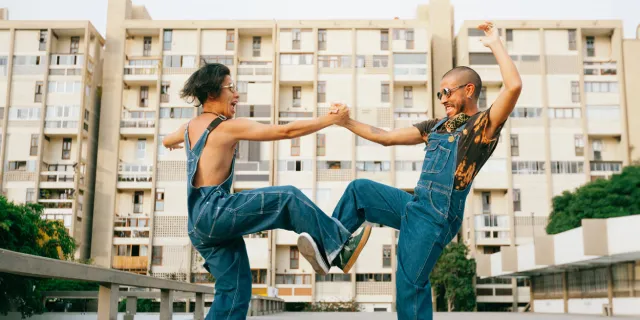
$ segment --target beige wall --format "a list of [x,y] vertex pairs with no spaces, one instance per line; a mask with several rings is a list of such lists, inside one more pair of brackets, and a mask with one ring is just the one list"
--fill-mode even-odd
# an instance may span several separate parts
[[[532,160],[543,161],[545,160],[544,137],[544,132],[543,128],[537,127],[514,127],[512,129],[511,134],[517,134],[519,142],[519,156],[513,158],[514,161]],[[509,136],[505,136],[505,138],[509,138]]]
[[[583,135],[583,141],[586,141],[586,136],[584,136],[581,127],[577,126],[571,127],[562,126],[559,122],[558,125],[550,127],[550,150],[551,152],[550,157],[551,161],[580,161],[585,158],[582,156],[576,156],[575,151],[575,146],[574,142],[575,135]],[[570,120],[557,120],[559,121],[572,121]],[[526,148],[527,146],[521,144],[521,146]]]
[[229,51],[226,50],[226,38],[227,30],[201,30],[201,54],[206,55],[215,55],[222,54],[229,55],[233,54],[233,50]]
[[[184,200],[187,196],[186,188],[184,188],[184,182],[177,183],[173,183],[160,186],[159,184],[157,189],[164,189],[165,198],[164,203],[164,211],[162,211],[162,214],[166,214],[184,216],[188,215],[185,209],[185,204]],[[153,206],[149,208],[155,208],[155,200]],[[153,200],[150,197],[149,201]],[[147,201],[146,197],[144,201]]]
[[[126,49],[125,54],[129,56],[133,56],[135,57],[143,55],[144,41],[145,36],[139,35],[134,35],[125,40],[126,45]],[[159,56],[162,49],[162,45],[159,41],[159,36],[152,36],[151,52],[150,56]]]
[[[387,82],[390,86],[389,76],[384,74],[380,75],[361,75],[357,76],[356,90],[357,98],[357,107],[390,107],[390,102],[382,102],[381,97],[381,86],[383,82]],[[344,91],[346,88],[342,88]]]
[[293,108],[293,86],[281,86],[279,94],[279,105],[275,112],[293,111],[304,112],[313,112],[314,108],[314,95],[315,93],[311,84],[304,85],[295,85],[301,87],[301,106]]
[[[168,82],[170,86],[168,91],[170,99],[168,103],[161,102],[161,106],[181,107],[186,106],[193,106],[193,104],[188,102],[184,99],[180,98],[180,92],[183,88],[186,81],[191,74],[175,74],[171,75],[162,75],[162,83]],[[153,91],[153,96],[151,102],[157,100],[155,91],[155,87],[150,87],[150,96]],[[139,86],[137,89],[139,90]]]
[[527,55],[539,55],[541,50],[540,45],[540,32],[537,30],[517,30],[513,30],[513,42],[512,46],[509,51],[510,54]]
[[[381,51],[381,30],[356,30],[356,53],[360,55],[387,55],[390,51]],[[390,32],[389,37],[389,43],[392,39],[392,35]]]
[[[352,81],[352,75],[328,74],[318,74],[318,81],[326,81],[326,106],[328,107],[331,102],[336,101],[342,101],[347,103],[351,103],[351,98],[353,93],[351,89]],[[323,106],[319,103],[319,107]]]
[[25,78],[13,78],[12,83],[10,106],[23,107],[40,105],[40,103],[35,103],[34,100],[35,86],[37,81],[42,81],[44,76],[28,76]]
[[391,273],[392,271],[391,267],[387,267],[383,268],[383,245],[390,245],[390,240],[392,239],[394,230],[390,228],[374,228],[367,244],[362,251],[355,266],[355,271],[358,273]]
[[[52,37],[52,46],[51,53],[58,53],[63,54],[70,53],[71,36],[61,36],[57,38]],[[80,36],[79,48],[78,49],[79,54],[83,54],[85,46],[85,40],[83,36]]]
[[252,105],[256,104],[261,105],[271,105],[273,100],[273,96],[272,83],[260,82],[250,83],[249,82],[247,92],[247,102],[242,104],[247,104]]
[[316,137],[313,135],[308,135],[306,136],[300,137],[300,156],[291,156],[291,141],[290,139],[278,141],[278,160],[308,160],[313,159],[314,149]]
[[572,81],[579,81],[579,75],[575,75],[547,75],[546,77],[548,98],[549,107],[555,107],[553,106],[561,107],[580,107],[580,102],[572,102],[572,96],[571,85]]
[[[125,192],[118,193],[117,198],[116,209],[117,211],[113,214],[118,213],[122,215],[133,214],[134,206],[133,207],[134,191],[127,191]],[[150,216],[152,214],[155,204],[152,197],[150,190],[145,190],[144,193],[143,206],[142,213],[146,214]]]
[[[42,160],[48,163],[67,163],[71,164],[74,163],[78,153],[79,146],[77,138],[74,135],[72,138],[71,155],[68,160],[62,160],[62,151],[63,137],[52,137],[49,142],[42,140],[45,144],[43,150],[44,150]],[[44,167],[42,170],[45,171]]]
[[572,55],[577,57],[577,50],[569,50],[569,34],[568,29],[564,30],[544,30],[545,52],[548,55]]
[[315,37],[313,33],[311,28],[307,29],[300,29],[300,49],[293,49],[293,36],[292,29],[284,29],[280,31],[280,37],[279,41],[280,45],[279,51],[288,52],[294,51],[299,52],[309,52],[313,51],[315,47],[314,40]]
[[39,51],[39,30],[16,30],[15,32],[14,53],[19,54],[39,55],[44,53],[43,51]]
[[322,130],[318,133],[325,134],[326,138],[326,155],[317,157],[317,161],[331,160],[329,161],[348,160],[352,159],[351,151],[353,147],[352,141],[350,138],[346,140],[344,129],[334,127],[330,127]]
[[280,245],[276,247],[276,272],[279,274],[310,274],[314,272],[311,266],[303,256],[299,254],[299,267],[296,269],[290,269],[290,246]]
[[152,137],[147,137],[145,145],[146,146],[144,159],[137,159],[136,154],[137,148],[138,138],[127,138],[127,140],[121,140],[120,145],[119,160],[124,163],[132,163],[147,164],[149,165],[153,163],[154,150],[156,146],[155,142]]
[[629,131],[629,140],[631,151],[630,157],[631,161],[640,160],[640,106],[640,90],[635,90],[630,88],[640,88],[640,59],[636,58],[640,56],[640,38],[636,40],[625,40],[623,45],[624,47],[624,66],[626,90],[627,120],[628,122],[627,127]]
[[8,30],[0,30],[0,54],[5,55],[7,55],[9,51],[10,41],[10,31]]
[[172,38],[171,49],[164,52],[164,55],[195,55],[197,51],[197,30],[172,30]]
[[548,185],[545,174],[527,175],[513,174],[513,189],[521,189],[521,207],[523,211],[522,214],[530,216],[530,212],[534,212],[536,216],[548,216],[551,207],[550,200],[547,193]]
[[272,36],[270,35],[267,36],[263,35],[261,40],[261,44],[260,57],[253,57],[253,36],[248,36],[240,36],[240,41],[238,53],[240,59],[247,60],[271,60],[273,55],[273,49]]
[[[612,48],[611,41],[611,36],[605,36],[595,36],[595,59],[608,59],[616,57],[618,53],[617,49]],[[583,39],[583,54],[586,59],[594,59],[592,58],[587,58],[586,49],[586,36]]]
[[327,32],[327,36],[326,49],[322,54],[333,54],[342,55],[347,54],[347,55],[352,53],[353,46],[352,35],[351,30],[342,30],[328,29]]
[[130,110],[137,109],[142,109],[146,111],[158,111],[151,107],[157,105],[158,101],[157,87],[153,86],[149,86],[149,107],[143,108],[139,107],[140,97],[140,86],[132,86],[127,90],[123,90],[123,104],[126,108]]
[[[500,215],[504,214],[508,214],[508,207],[507,199],[512,199],[507,197],[507,195],[503,190],[499,190],[486,191],[490,193],[491,209],[490,213]],[[483,214],[482,199],[482,194],[483,190],[473,190],[469,197],[472,197],[471,201],[472,205],[468,207],[471,210],[470,213],[477,215]]]
[[11,130],[11,131],[6,140],[7,145],[5,157],[5,161],[22,160],[34,160],[38,157],[28,155],[30,151],[30,146],[31,134],[38,134],[37,128],[25,128],[21,130]]

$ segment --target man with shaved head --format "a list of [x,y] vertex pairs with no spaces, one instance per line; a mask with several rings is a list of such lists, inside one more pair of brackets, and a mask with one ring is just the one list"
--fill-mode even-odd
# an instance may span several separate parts
[[[366,221],[400,229],[398,246],[396,287],[398,319],[432,319],[432,301],[429,275],[443,249],[459,231],[463,218],[465,201],[473,179],[495,149],[501,128],[514,108],[521,90],[521,80],[517,70],[500,40],[497,30],[492,23],[488,22],[477,27],[486,33],[481,40],[493,53],[499,66],[503,80],[503,90],[490,108],[484,111],[478,111],[478,100],[482,86],[481,77],[469,67],[456,67],[445,74],[440,82],[437,96],[446,111],[446,117],[422,122],[412,127],[387,131],[361,123],[351,119],[341,125],[363,138],[386,146],[395,145],[413,145],[426,142],[426,152],[418,183],[413,194],[365,179],[357,179],[349,185],[334,211],[333,218],[338,219],[352,234]],[[340,267],[351,255],[348,247],[330,263]],[[315,257],[304,255],[310,262]]]

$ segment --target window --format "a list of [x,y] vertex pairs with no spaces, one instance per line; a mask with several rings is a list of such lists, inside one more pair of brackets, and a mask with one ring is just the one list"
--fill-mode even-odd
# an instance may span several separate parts
[[316,138],[317,138],[316,156],[325,156],[326,154],[326,148],[325,144],[326,136],[325,134],[317,134]]
[[381,102],[388,102],[390,101],[390,97],[389,92],[390,87],[389,83],[385,82],[384,81],[381,85]]
[[512,174],[545,174],[545,161],[512,161]]
[[322,103],[326,102],[326,81],[318,81],[317,90],[317,101],[318,103]]
[[237,88],[239,96],[239,102],[247,102],[248,86],[248,82],[244,81],[240,81],[238,82],[237,83]]
[[300,29],[292,29],[292,49],[297,50],[301,49],[300,48],[301,38],[301,33]]
[[172,44],[172,30],[164,30],[163,35],[163,49],[164,51],[168,51],[171,50]]
[[313,54],[281,54],[280,57],[280,64],[283,65],[312,65],[313,63]]
[[586,39],[586,43],[587,57],[595,57],[595,40],[594,36],[587,36]]
[[290,269],[298,269],[299,267],[299,252],[297,247],[295,246],[291,246],[290,249]]
[[492,53],[469,53],[470,66],[471,65],[496,65],[497,61]]
[[9,120],[36,120],[40,119],[40,107],[31,108],[27,107],[28,108],[20,107],[9,107]]
[[365,63],[366,61],[365,56],[361,55],[358,55],[356,58],[356,68],[363,68],[365,67]]
[[25,202],[28,203],[34,203],[35,201],[35,189],[33,188],[28,188],[26,192],[26,197]]
[[548,109],[548,114],[549,118],[563,119],[580,118],[581,116],[581,108],[557,108],[551,107],[549,108]]
[[510,117],[519,118],[537,118],[541,117],[542,112],[542,108],[534,107],[516,107],[512,112],[510,116]]
[[79,47],[80,37],[78,36],[72,36],[70,39],[70,52],[71,54],[75,54],[79,52]]
[[146,153],[146,139],[140,139],[137,141],[136,150],[136,159],[140,160],[144,160]]
[[380,50],[389,50],[389,31],[387,30],[381,30],[380,37]]
[[602,159],[603,143],[601,139],[595,139],[592,141],[593,159],[594,160],[598,161]]
[[34,102],[42,102],[43,88],[43,82],[41,81],[37,81],[35,87]]
[[39,37],[39,51],[45,51],[47,50],[46,45],[47,47],[47,30],[40,30]]
[[251,269],[252,279],[252,283],[255,284],[266,284],[267,276],[267,270],[265,269],[253,269],[252,271]]
[[406,38],[406,49],[414,49],[414,32],[411,28],[410,30],[407,30],[405,34]]
[[580,174],[584,173],[584,162],[580,161],[551,161],[551,174]]
[[319,29],[318,32],[318,50],[326,50],[327,37],[327,33],[326,29]]
[[426,54],[422,53],[399,53],[393,55],[395,64],[408,65],[422,65],[426,64]]
[[291,139],[291,156],[300,156],[300,138],[293,138],[295,139]]
[[156,266],[160,266],[162,265],[163,251],[163,247],[161,246],[153,246],[152,249],[152,265]]
[[336,56],[322,55],[318,57],[318,67],[323,68],[352,68],[352,58],[350,55]]
[[31,135],[30,146],[30,151],[29,155],[32,156],[37,156],[38,152],[39,134],[33,134]]
[[164,204],[165,194],[164,189],[156,189],[156,196],[155,207],[155,211],[164,211]]
[[311,275],[307,274],[276,274],[276,284],[311,284]]
[[506,41],[508,42],[512,42],[513,40],[513,30],[511,29],[507,29],[506,32]]
[[278,163],[278,171],[298,172],[307,171],[311,171],[312,169],[312,164],[311,160],[279,160]]
[[481,193],[482,201],[482,207],[483,213],[490,213],[491,211],[491,193],[489,192],[483,192]]
[[141,86],[140,89],[140,94],[139,92],[140,97],[139,106],[142,107],[148,107],[149,103],[149,87],[147,86]]
[[413,87],[409,86],[405,86],[404,89],[404,107],[407,108],[413,107]]
[[513,210],[517,212],[520,211],[521,211],[521,193],[520,189],[513,189]]
[[253,49],[253,57],[260,57],[261,43],[261,37],[257,36],[255,37],[253,37],[253,41],[252,45]]
[[391,267],[391,245],[383,245],[382,264],[383,267]]
[[577,156],[583,156],[584,154],[584,140],[582,135],[578,134],[574,136],[575,154]]
[[373,67],[376,68],[384,68],[388,67],[388,56],[374,55],[373,58]]
[[8,171],[27,171],[27,161],[11,161],[9,162]]
[[357,162],[356,163],[356,168],[358,171],[373,172],[388,172],[390,169],[390,162],[388,161],[359,161]]
[[234,50],[235,34],[235,30],[231,29],[228,29],[226,32],[226,50],[229,51],[230,51]]
[[322,275],[316,274],[316,282],[350,282],[351,280],[351,274],[337,274],[328,273],[330,274]]
[[144,192],[142,191],[136,191],[134,192],[133,203],[133,213],[142,213],[143,204],[144,196]]
[[150,37],[144,37],[143,40],[143,56],[150,56],[151,54],[151,50],[152,38]]
[[479,99],[479,109],[482,110],[486,110],[487,108],[487,95],[486,97],[487,92],[487,88],[483,86],[481,89]]
[[379,273],[375,274],[356,274],[356,282],[391,282],[391,274],[382,273]]
[[589,82],[585,82],[585,92],[602,93],[617,93],[618,91],[618,83],[616,82],[601,82],[587,81]]
[[169,94],[170,84],[167,82],[163,82],[161,85],[161,102],[169,102],[170,98]]
[[69,160],[71,155],[72,138],[63,138],[62,149],[62,159],[65,160]]
[[301,87],[297,86],[296,86],[294,87],[293,88],[293,107],[300,107],[301,105]]
[[577,103],[581,102],[580,101],[580,100],[579,81],[571,81],[571,86],[572,102]]
[[511,156],[519,156],[519,142],[518,135],[516,134],[511,134],[510,136],[511,152]]
[[205,64],[206,63],[219,63],[223,64],[227,66],[234,66],[233,55],[204,55],[202,56],[201,57],[201,66]]
[[576,29],[572,29],[568,30],[568,50],[572,51],[576,51],[577,50],[576,37]]

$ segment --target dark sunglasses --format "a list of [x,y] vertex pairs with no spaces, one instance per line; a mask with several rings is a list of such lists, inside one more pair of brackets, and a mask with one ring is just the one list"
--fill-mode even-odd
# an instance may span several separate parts
[[443,89],[436,94],[439,101],[440,100],[441,100],[443,96],[450,97],[450,96],[453,92],[453,91],[457,90],[466,86],[468,84],[463,84],[465,85],[461,85],[452,89],[446,88]]

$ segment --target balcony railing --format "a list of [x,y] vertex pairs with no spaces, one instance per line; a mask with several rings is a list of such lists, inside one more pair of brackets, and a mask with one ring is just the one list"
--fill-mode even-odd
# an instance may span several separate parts
[[52,54],[51,56],[50,67],[63,66],[82,66],[84,62],[84,54]]
[[152,178],[153,166],[151,165],[137,164],[119,164],[118,181],[121,182],[151,182]]
[[158,67],[156,66],[143,65],[139,65],[137,66],[125,66],[124,71],[124,75],[156,75],[158,72]]
[[147,229],[146,231],[140,230],[114,230],[113,234],[114,238],[125,238],[134,239],[145,238],[149,238],[149,232]]
[[622,162],[618,161],[591,161],[590,166],[592,172],[621,172],[622,168]]
[[584,72],[584,75],[617,75],[617,67],[616,62],[584,62],[583,68]]
[[146,270],[148,265],[148,256],[114,256],[113,259],[112,266],[114,269],[129,270]]

